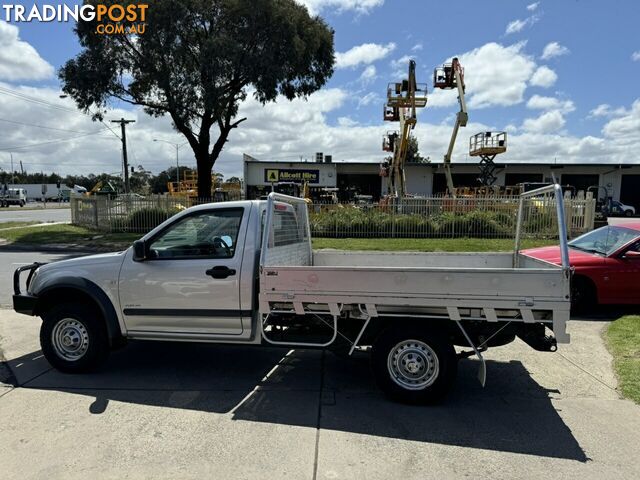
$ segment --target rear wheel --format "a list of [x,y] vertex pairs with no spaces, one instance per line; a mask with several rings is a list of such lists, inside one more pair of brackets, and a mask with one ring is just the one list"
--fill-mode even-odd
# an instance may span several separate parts
[[455,379],[457,368],[457,360],[453,346],[441,333],[412,328],[395,328],[382,333],[374,345],[371,358],[373,371],[377,384],[386,395],[393,400],[411,404],[427,404],[439,402],[450,389]]
[[40,334],[41,347],[44,355],[51,365],[58,370],[69,373],[79,373],[93,371],[105,361],[109,353],[109,348],[106,328],[103,320],[96,310],[87,305],[61,304],[51,309],[44,314]]

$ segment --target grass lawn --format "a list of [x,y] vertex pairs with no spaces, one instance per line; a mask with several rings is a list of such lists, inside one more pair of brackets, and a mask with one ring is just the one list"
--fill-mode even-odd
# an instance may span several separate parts
[[[340,239],[328,238],[314,238],[313,243],[314,249],[328,248],[346,250],[379,250],[402,251],[421,251],[425,252],[438,251],[508,251],[514,248],[514,239],[484,239],[480,238],[428,239],[379,239],[345,238]],[[530,248],[539,246],[554,245],[559,243],[555,240],[545,240],[523,239],[521,248]]]
[[[431,251],[508,251],[513,249],[513,239],[490,239],[468,238],[444,239],[357,239],[345,238],[341,239],[321,238],[314,238],[313,243],[313,249],[328,248],[347,250]],[[0,237],[13,244],[32,244],[36,245],[59,244],[72,244],[90,246],[103,249],[116,249],[126,247],[143,235],[128,233],[101,233],[87,228],[65,224],[47,226],[18,228],[9,230],[0,230]],[[557,244],[552,240],[535,240],[525,239],[521,248]]]
[[100,247],[111,249],[118,249],[129,245],[136,239],[140,238],[140,234],[121,233],[109,234],[105,234],[83,227],[66,224],[58,224],[49,226],[19,228],[8,230],[0,230],[0,238],[4,239],[10,243],[17,244],[47,245],[54,244],[73,244]]
[[614,367],[619,380],[619,385],[623,395],[640,404],[640,316],[634,315],[628,315],[620,318],[612,323],[608,328],[606,332],[606,339],[608,347],[614,358]]
[[7,222],[0,222],[0,231],[9,228],[22,227],[27,226],[33,224],[40,223],[42,222],[26,221],[11,221]]

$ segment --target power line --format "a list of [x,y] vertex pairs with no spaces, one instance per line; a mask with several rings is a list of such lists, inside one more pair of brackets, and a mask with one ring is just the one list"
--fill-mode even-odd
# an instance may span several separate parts
[[[3,122],[18,125],[50,130],[54,131],[67,132],[83,134],[88,134],[93,132],[80,131],[76,130],[64,129],[33,124],[20,122],[12,120],[0,118],[0,122]],[[107,129],[103,129],[102,131]]]
[[5,152],[21,150],[36,147],[69,141],[103,132],[105,129],[76,136],[67,138],[53,140],[45,142],[35,143],[26,145],[0,148],[0,151],[5,151]]
[[[0,86],[0,92],[13,97],[41,106],[52,108],[63,111],[79,114],[84,116],[93,117],[93,115],[82,111],[81,110],[68,108],[51,102],[34,97],[28,95],[2,86]],[[116,137],[120,138],[118,134],[105,122],[101,119],[97,120],[107,127]]]

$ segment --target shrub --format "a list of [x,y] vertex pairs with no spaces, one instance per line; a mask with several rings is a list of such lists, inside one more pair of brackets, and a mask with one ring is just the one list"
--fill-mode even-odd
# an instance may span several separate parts
[[122,231],[140,233],[146,233],[177,213],[179,209],[163,209],[155,207],[148,207],[133,211],[128,216],[121,219],[115,219],[112,227],[114,231]]

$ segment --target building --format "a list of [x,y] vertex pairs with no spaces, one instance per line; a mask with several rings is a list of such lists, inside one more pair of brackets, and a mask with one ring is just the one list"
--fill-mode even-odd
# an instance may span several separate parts
[[[375,201],[386,193],[386,178],[379,176],[379,164],[371,162],[333,162],[330,156],[318,157],[316,162],[304,161],[287,162],[260,161],[245,154],[244,163],[245,194],[250,198],[258,198],[273,190],[282,191],[281,185],[306,181],[313,192],[329,188],[337,188],[340,200],[349,200],[354,194],[371,195]],[[550,182],[554,175],[562,185],[571,185],[578,191],[594,186],[600,187],[598,197],[602,199],[607,196],[633,206],[640,212],[640,164],[625,164],[525,163],[499,163],[495,185],[511,186],[526,182]],[[408,193],[422,196],[445,193],[446,181],[442,163],[422,163],[406,165],[405,172]],[[474,163],[459,163],[452,166],[454,185],[459,186],[477,186],[478,165]]]

